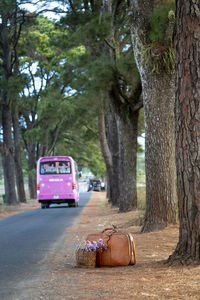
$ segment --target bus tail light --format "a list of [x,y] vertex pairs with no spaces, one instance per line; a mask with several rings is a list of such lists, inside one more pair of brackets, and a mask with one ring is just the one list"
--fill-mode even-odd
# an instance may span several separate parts
[[76,183],[73,182],[72,184],[72,188],[73,190],[76,189]]
[[37,190],[40,190],[40,184],[37,184]]

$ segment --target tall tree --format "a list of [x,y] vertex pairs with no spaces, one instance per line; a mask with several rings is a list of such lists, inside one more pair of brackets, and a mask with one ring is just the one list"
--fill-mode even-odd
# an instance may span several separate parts
[[[2,155],[4,163],[4,168],[5,190],[7,204],[16,204],[17,200],[14,181],[15,173],[14,169],[16,168],[17,172],[16,177],[16,181],[19,201],[24,202],[26,201],[25,196],[22,167],[20,153],[20,138],[18,125],[18,97],[19,93],[22,89],[22,84],[19,70],[18,59],[22,53],[18,52],[20,38],[24,24],[29,18],[37,16],[28,12],[21,6],[31,2],[24,0],[19,1],[15,0],[2,0],[0,4],[0,58],[1,68],[0,73],[1,81],[0,92],[1,104],[2,118],[3,140]],[[46,3],[46,1],[39,1],[41,2]]]
[[103,1],[105,15],[110,15],[110,28],[109,35],[104,40],[104,48],[105,54],[112,60],[113,75],[112,84],[108,91],[111,104],[114,112],[117,116],[119,153],[118,171],[119,175],[119,211],[124,212],[137,207],[136,171],[137,147],[138,123],[138,114],[139,110],[142,106],[142,102],[140,97],[141,93],[141,85],[136,66],[130,63],[131,59],[130,53],[131,49],[130,44],[131,44],[127,21],[127,7],[125,2],[115,0],[117,1]]
[[[72,78],[76,77],[73,65],[76,60],[85,50],[80,47],[74,47],[70,50],[67,43],[68,37],[68,30],[64,31],[62,27],[57,24],[53,21],[39,15],[34,21],[29,23],[21,38],[22,47],[25,54],[21,59],[21,69],[25,78],[25,87],[23,93],[21,93],[21,124],[24,143],[28,160],[29,188],[31,197],[35,197],[35,171],[36,161],[40,156],[53,155],[71,155],[82,164],[88,163],[95,173],[104,175],[104,168],[101,168],[101,156],[99,167],[92,162],[94,155],[90,153],[93,151],[99,154],[98,149],[94,149],[91,141],[97,137],[97,133],[93,133],[91,129],[94,125],[89,119],[97,116],[88,110],[88,104],[87,95],[84,100],[84,91],[80,92],[80,97],[77,99],[80,87],[71,86]],[[84,137],[90,145],[90,149],[84,145]],[[78,155],[78,149],[83,156]],[[76,150],[72,150],[72,145]]]
[[[60,129],[62,125],[62,119],[64,112],[63,107],[63,96],[65,85],[62,86],[64,80],[60,80],[60,84],[58,84],[58,78],[61,71],[59,67],[59,63],[61,59],[59,55],[58,50],[53,44],[54,38],[58,33],[55,29],[55,22],[43,17],[38,16],[26,27],[21,37],[21,47],[24,54],[20,61],[21,72],[24,74],[25,81],[24,90],[21,94],[21,103],[20,107],[21,115],[21,124],[25,148],[28,156],[27,162],[28,168],[29,189],[30,197],[35,199],[36,195],[36,176],[35,172],[37,159],[42,155],[53,155],[57,139],[60,133]],[[57,111],[61,110],[60,115]]]
[[200,40],[200,31],[199,27],[200,19],[200,10],[199,1],[183,1],[177,0],[176,3],[176,90],[176,104],[175,109],[176,113],[176,151],[177,173],[178,197],[180,226],[179,233],[179,241],[175,250],[169,260],[171,262],[177,261],[181,263],[200,263],[200,167],[199,162],[200,150],[199,146],[200,142],[200,91],[199,87],[200,75],[200,62],[199,58],[200,52],[199,46]]
[[[6,201],[8,205],[17,203],[17,198],[15,188],[15,171],[14,148],[12,134],[12,112],[13,100],[16,96],[15,86],[16,82],[16,77],[14,73],[15,65],[17,61],[17,47],[21,31],[21,27],[25,20],[24,11],[19,9],[17,1],[14,0],[10,1],[2,1],[0,4],[0,59],[1,67],[0,74],[1,80],[0,91],[0,95],[2,118],[3,140],[3,149],[2,153],[4,174]],[[20,188],[19,184],[17,188]]]
[[173,11],[170,11],[171,7],[171,1],[139,0],[131,0],[129,14],[131,26],[131,32],[134,55],[140,75],[142,83],[144,109],[145,115],[145,154],[146,176],[146,212],[142,232],[151,231],[164,228],[167,224],[176,222],[176,179],[175,158],[174,115],[174,78],[173,55],[173,38],[172,34],[173,24]]
[[[130,50],[130,41],[128,41],[127,26],[125,19],[126,13],[120,15],[120,9],[123,13],[123,8],[120,1],[102,1],[102,6],[100,1],[94,1],[92,6],[89,1],[78,2],[74,1],[70,1],[71,9],[66,19],[66,22],[73,31],[73,42],[77,36],[77,42],[85,46],[86,52],[84,59],[82,57],[82,69],[78,66],[79,73],[85,75],[84,89],[88,89],[91,99],[98,99],[97,105],[101,106],[102,98],[98,96],[103,94],[104,102],[107,102],[104,106],[106,116],[109,112],[113,113],[112,121],[118,114],[118,124],[117,128],[118,142],[112,145],[113,139],[108,140],[108,143],[110,154],[105,157],[112,157],[112,167],[111,160],[107,160],[107,168],[109,177],[110,191],[109,195],[111,202],[120,205],[120,211],[126,211],[131,209],[137,205],[136,189],[136,162],[137,140],[137,125],[133,126],[133,121],[137,124],[137,117],[138,113],[135,104],[140,98],[135,97],[134,88],[137,87],[137,81],[132,76],[134,67],[131,59]],[[114,174],[121,173],[120,183]],[[105,110],[111,107],[108,103],[110,101],[112,108],[115,107],[115,111]],[[111,136],[108,129],[106,136],[107,139]],[[120,199],[121,204],[119,204],[116,198]],[[121,164],[115,160],[121,159]],[[112,169],[117,167],[117,172]],[[120,187],[120,197],[119,194],[119,185]],[[113,191],[116,187],[117,192]],[[106,127],[109,128],[108,122]],[[116,178],[114,183],[114,177]]]

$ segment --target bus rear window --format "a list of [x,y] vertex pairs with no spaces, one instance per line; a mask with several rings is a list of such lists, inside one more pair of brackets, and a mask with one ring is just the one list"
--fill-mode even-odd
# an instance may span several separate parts
[[71,166],[70,161],[51,161],[47,162],[41,162],[40,165],[40,174],[42,175],[59,174],[70,174],[71,172]]

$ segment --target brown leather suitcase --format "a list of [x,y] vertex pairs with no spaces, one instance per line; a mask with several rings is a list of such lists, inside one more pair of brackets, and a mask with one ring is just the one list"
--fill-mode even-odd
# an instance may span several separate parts
[[96,241],[101,238],[106,246],[106,249],[101,252],[97,251],[97,266],[126,266],[131,264],[131,265],[136,263],[135,252],[135,248],[133,235],[131,233],[127,233],[119,232],[116,229],[112,228],[106,228],[100,233],[89,234],[87,237],[87,240],[92,241]]

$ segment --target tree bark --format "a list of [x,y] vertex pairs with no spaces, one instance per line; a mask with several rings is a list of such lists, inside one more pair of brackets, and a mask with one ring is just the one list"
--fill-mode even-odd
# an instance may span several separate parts
[[35,144],[30,142],[28,144],[28,173],[29,171],[28,180],[29,192],[31,200],[36,198],[36,176],[35,172],[36,168],[35,148]]
[[3,138],[3,147],[2,156],[4,175],[4,184],[5,188],[6,204],[9,205],[15,205],[18,203],[17,198],[15,187],[15,171],[14,154],[14,150],[12,137],[11,132],[12,123],[11,112],[10,108],[6,103],[7,93],[2,91],[1,96],[1,100],[2,106],[1,104],[2,112],[2,116]]
[[120,196],[119,203],[119,212],[126,212],[138,207],[137,206],[137,198],[136,175],[137,151],[137,145],[138,123],[138,118],[139,114],[137,110],[136,112],[132,113],[129,119],[125,120],[121,117],[119,120],[120,144],[119,150],[120,156],[120,161],[119,170],[120,168],[119,177]]
[[3,149],[2,154],[4,173],[5,191],[6,199],[6,203],[9,205],[13,204],[13,205],[17,204],[17,198],[15,188],[15,173],[14,156],[14,152],[12,136],[12,128],[11,105],[11,101],[10,96],[11,92],[8,89],[9,81],[12,74],[12,53],[10,45],[10,40],[8,26],[9,21],[7,15],[1,15],[0,34],[1,60],[2,70],[3,71],[1,75],[2,82],[4,81],[0,88],[0,97],[2,116],[3,141]]
[[[118,182],[118,190],[114,189],[118,193],[117,200],[119,207],[119,212],[125,212],[137,207],[136,171],[137,149],[137,140],[138,112],[135,108],[139,101],[141,93],[141,88],[137,90],[138,86],[135,87],[134,83],[129,84],[126,77],[119,70],[117,63],[123,48],[120,38],[120,31],[119,23],[122,22],[122,18],[121,11],[125,8],[123,1],[103,1],[103,11],[107,13],[108,11],[112,16],[110,26],[110,36],[105,40],[104,49],[105,55],[108,59],[112,58],[113,68],[113,83],[109,90],[109,96],[111,105],[113,112],[117,117],[118,131],[118,144],[114,144],[115,149],[113,149],[113,153],[117,153],[116,159],[118,175],[116,178],[116,182]],[[122,86],[122,77],[124,85]]]
[[19,202],[25,203],[26,202],[26,198],[24,186],[24,180],[22,168],[21,155],[21,149],[19,132],[18,119],[17,106],[16,104],[13,110],[12,121],[13,119],[14,136],[15,154],[14,153],[16,172],[16,179],[18,195]]
[[115,206],[119,207],[119,197],[120,199],[119,182],[119,135],[117,121],[117,117],[113,110],[112,110],[107,113],[106,114],[106,119],[105,117],[106,123],[106,135],[108,143],[112,158],[112,163],[113,161],[112,168],[112,176],[111,180],[112,184],[111,190],[112,188],[112,198],[110,198],[112,205]]
[[131,106],[127,104],[128,110],[126,114],[122,114],[123,105],[120,101],[116,86],[113,86],[109,94],[113,109],[117,116],[117,120],[119,135],[119,161],[118,165],[119,175],[119,212],[125,212],[137,207],[137,196],[136,177],[137,147],[138,123],[139,110],[137,108],[134,112],[134,108],[139,102],[141,91],[135,93],[132,99]]
[[112,204],[112,195],[113,191],[112,184],[112,168],[113,166],[112,157],[107,141],[105,129],[105,118],[103,109],[101,109],[101,112],[98,117],[98,131],[101,148],[102,154],[103,155],[106,166],[107,176],[109,178],[108,183],[109,181],[109,200]]
[[152,231],[166,227],[168,223],[176,223],[176,205],[177,201],[176,192],[176,178],[175,157],[174,122],[174,80],[172,75],[163,74],[162,76],[158,75],[151,75],[143,76],[144,101],[145,123],[145,154],[146,176],[146,208],[144,224],[143,223],[142,232]]
[[196,262],[200,264],[200,162],[200,90],[199,86],[200,78],[200,51],[199,47],[200,41],[200,12],[199,1],[185,0],[181,1],[177,0],[176,5],[176,107],[175,111],[176,119],[176,152],[177,172],[178,200],[180,225],[179,234],[179,241],[173,255],[169,257],[169,262],[192,263]]
[[145,156],[146,178],[146,211],[144,224],[142,228],[142,232],[163,229],[167,224],[176,222],[176,201],[177,197],[176,188],[176,178],[174,134],[174,76],[161,68],[159,74],[153,73],[151,65],[153,57],[149,60],[144,58],[145,48],[152,44],[149,38],[150,18],[154,5],[156,1],[152,0],[131,0],[131,11],[129,12],[131,25],[131,33],[134,55],[140,75],[142,84],[144,112],[145,112]]
[[111,110],[105,113],[102,108],[101,114],[99,114],[98,122],[98,126],[99,138],[102,152],[106,166],[107,174],[107,196],[112,206],[119,206],[119,197],[120,193],[119,184],[119,137],[117,121],[117,117],[112,108],[110,103]]

